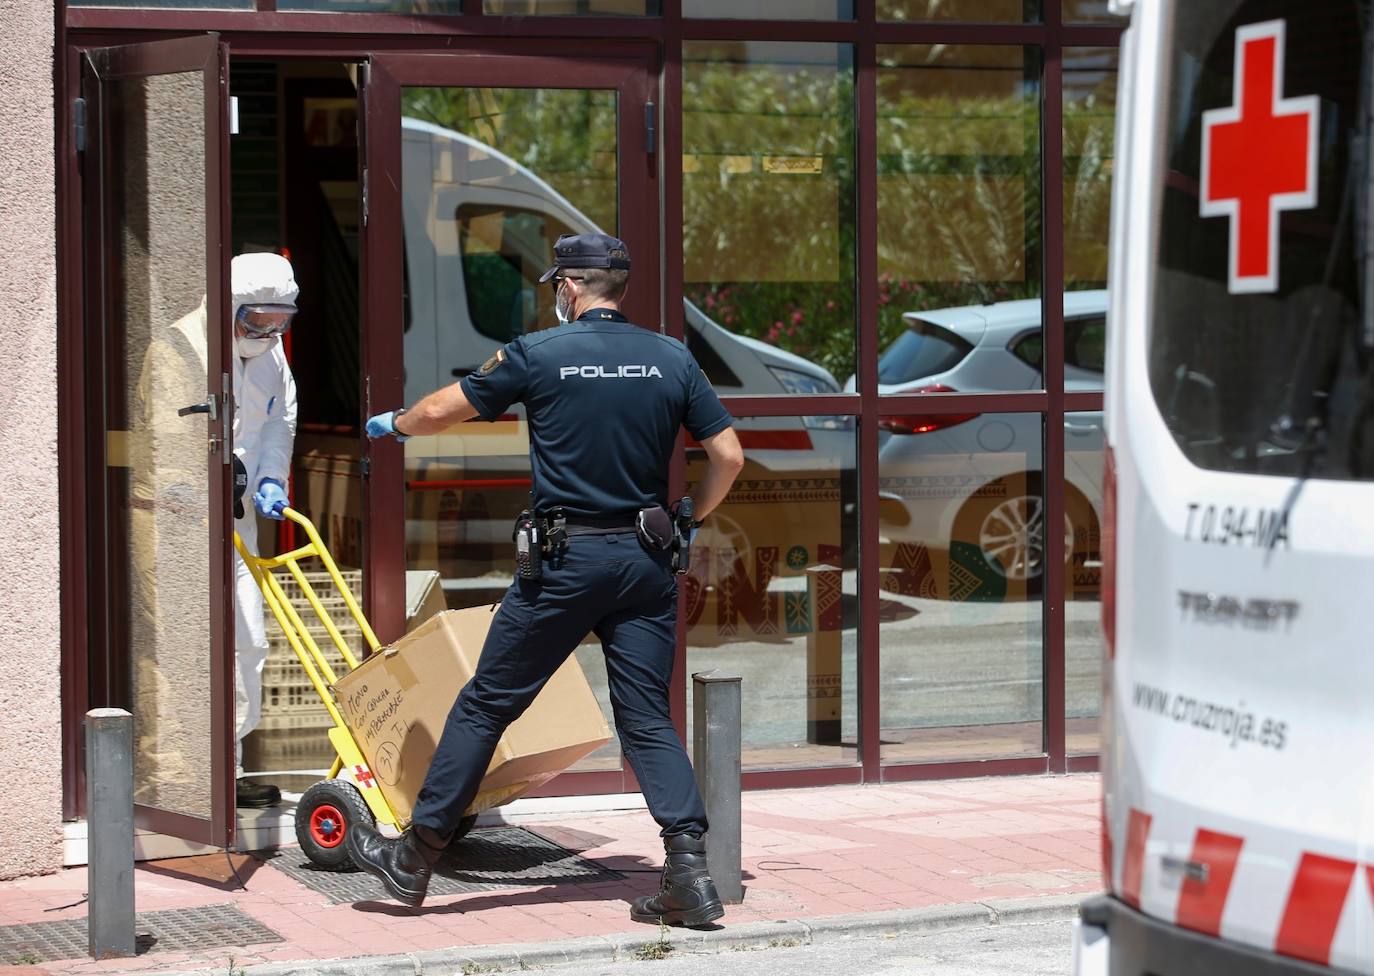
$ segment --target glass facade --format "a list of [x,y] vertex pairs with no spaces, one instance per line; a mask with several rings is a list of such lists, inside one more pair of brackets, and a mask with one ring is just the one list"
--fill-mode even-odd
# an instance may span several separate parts
[[[853,52],[849,45],[769,42],[725,43],[688,41],[683,47],[682,187],[683,191],[683,268],[686,335],[694,350],[708,332],[760,341],[783,352],[784,356],[764,356],[733,370],[718,368],[713,353],[702,351],[703,365],[720,394],[834,394],[855,371],[855,197]],[[722,367],[742,357],[721,349]]]
[[975,760],[1040,754],[1043,747],[1042,599],[1047,558],[1041,417],[1031,413],[887,417],[879,456],[881,611],[882,757],[889,761]]
[[878,51],[878,234],[880,389],[885,393],[971,392],[1024,390],[1043,385],[1026,349],[1039,341],[1043,268],[1039,53],[1018,47],[951,45],[879,46]]
[[1041,15],[1041,0],[877,0],[877,14],[880,21],[952,21],[975,22],[1031,22],[1039,20]]
[[660,12],[660,0],[481,0],[484,14],[523,16],[534,15],[573,16],[580,15],[603,16],[657,16]]
[[[308,444],[344,465],[342,563],[369,581],[383,573],[438,573],[450,608],[497,601],[515,572],[509,526],[529,498],[528,428],[522,411],[405,443],[395,476],[404,482],[396,565],[372,562],[381,528],[369,527],[356,427],[360,364],[382,329],[406,403],[479,367],[503,342],[551,323],[554,289],[537,284],[559,234],[597,229],[630,237],[648,212],[658,233],[657,320],[640,323],[683,339],[737,421],[748,463],[736,487],[700,533],[690,574],[680,580],[684,677],[674,689],[675,717],[692,740],[691,673],[719,668],[743,674],[745,781],[865,781],[932,775],[929,765],[1005,760],[988,771],[1087,768],[1099,745],[1103,354],[1120,21],[1102,0],[681,0],[591,0],[150,0],[137,6],[434,14],[412,51],[405,28],[344,35],[350,62],[461,49],[542,58],[529,75],[461,86],[400,81],[399,117],[366,118],[365,140],[400,128],[401,214],[366,213],[359,202],[356,78],[344,68],[292,105],[306,58],[277,74],[263,67],[277,48],[231,53],[244,133],[233,146],[235,247],[297,245],[296,224],[328,226],[336,241],[304,300],[298,339],[308,341],[313,314],[354,322],[339,370],[302,378],[299,493],[310,493]],[[396,219],[403,269],[393,321],[362,314],[353,297],[370,226]],[[604,42],[617,42],[616,62],[646,51],[640,101],[615,88],[583,89],[570,69],[547,81],[540,71]],[[615,741],[575,767],[600,789],[626,767]],[[576,652],[609,719],[610,711],[599,647],[587,642]],[[685,437],[674,488],[690,490],[704,468],[701,447]],[[311,211],[292,217],[286,198],[319,185]],[[652,97],[656,142],[646,154],[639,121]],[[89,33],[134,15],[114,9],[84,22]],[[321,164],[303,167],[283,132],[293,133]]]
[[[852,429],[827,428],[818,417],[737,418],[737,430],[746,453],[746,466],[725,502],[704,524],[692,554],[692,571],[680,584],[686,617],[688,674],[719,668],[741,674],[743,706],[742,746],[745,769],[827,766],[858,763],[858,653],[856,445]],[[706,467],[704,453],[689,441],[687,452],[687,488],[692,489]]]

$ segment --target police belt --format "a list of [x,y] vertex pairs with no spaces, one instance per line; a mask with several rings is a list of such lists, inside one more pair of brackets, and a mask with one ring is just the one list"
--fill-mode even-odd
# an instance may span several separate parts
[[566,532],[569,537],[605,535],[637,532],[634,522],[621,519],[603,520],[568,518],[566,522]]

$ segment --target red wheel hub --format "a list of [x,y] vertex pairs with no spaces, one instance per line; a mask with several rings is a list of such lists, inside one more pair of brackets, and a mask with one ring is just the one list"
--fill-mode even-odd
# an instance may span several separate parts
[[325,848],[335,848],[343,842],[346,826],[343,815],[337,807],[331,804],[324,804],[314,809],[310,817],[310,834],[313,841]]

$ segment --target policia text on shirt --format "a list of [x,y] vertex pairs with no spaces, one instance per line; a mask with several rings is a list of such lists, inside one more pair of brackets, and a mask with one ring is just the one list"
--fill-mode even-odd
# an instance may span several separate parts
[[[501,733],[526,709],[549,678],[589,632],[602,641],[616,728],[652,814],[662,829],[667,857],[659,893],[635,900],[630,916],[637,921],[702,926],[725,914],[705,865],[706,815],[687,755],[669,720],[669,686],[676,646],[677,587],[674,570],[683,568],[696,518],[705,518],[725,498],[744,461],[730,417],[683,343],[629,323],[619,309],[629,283],[630,258],[623,242],[600,233],[561,237],[555,245],[555,265],[540,280],[556,287],[559,326],[523,336],[501,348],[479,370],[411,407],[374,416],[366,423],[369,437],[431,435],[476,416],[493,421],[518,402],[525,404],[530,432],[532,504],[514,528],[517,544],[524,538],[523,566],[496,613],[474,677],[456,699],[415,807],[411,828],[396,841],[359,827],[347,834],[353,861],[382,880],[393,897],[415,906],[425,898],[431,869],[478,788]],[[710,464],[696,494],[668,510],[668,469],[671,452],[682,427],[703,445]]]

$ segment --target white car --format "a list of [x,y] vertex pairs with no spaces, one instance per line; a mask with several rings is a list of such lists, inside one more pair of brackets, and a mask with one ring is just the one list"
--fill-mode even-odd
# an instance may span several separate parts
[[[909,542],[948,552],[951,562],[967,571],[981,598],[996,599],[1010,592],[1038,593],[1044,568],[1043,428],[1039,414],[919,414],[884,418],[880,457],[880,532],[884,542]],[[1034,390],[1042,387],[1042,304],[1038,299],[905,313],[906,331],[887,347],[879,361],[880,394],[929,394]],[[1102,433],[1101,412],[1071,414],[1065,423],[1067,497],[1064,529],[1068,558],[1084,567],[1075,576],[1094,576],[1098,558]],[[1065,293],[1065,390],[1102,391],[1107,295],[1102,289]]]

